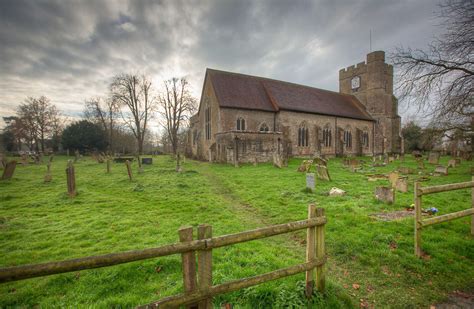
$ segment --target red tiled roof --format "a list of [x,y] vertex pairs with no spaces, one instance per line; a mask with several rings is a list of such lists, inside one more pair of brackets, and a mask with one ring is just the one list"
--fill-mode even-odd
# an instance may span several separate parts
[[284,110],[329,115],[334,116],[368,120],[373,120],[364,107],[354,96],[296,84],[259,77],[222,71],[207,69],[207,75],[211,82],[220,106],[223,107],[249,109],[275,112],[279,110]]

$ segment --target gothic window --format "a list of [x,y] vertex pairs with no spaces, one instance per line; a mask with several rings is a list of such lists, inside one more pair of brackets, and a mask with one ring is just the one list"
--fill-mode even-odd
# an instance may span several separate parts
[[305,123],[302,123],[299,128],[298,131],[298,146],[303,147],[308,147],[309,135],[309,131]]
[[245,119],[244,119],[241,117],[240,116],[237,120],[237,130],[240,131],[245,131]]
[[346,148],[351,148],[352,146],[352,133],[350,127],[349,127],[345,129],[344,134],[344,144]]
[[369,147],[369,134],[367,129],[366,127],[363,131],[362,136],[362,143],[363,147]]
[[264,124],[261,124],[259,131],[262,132],[268,132],[269,130],[269,129],[266,123],[262,123]]
[[330,127],[328,126],[330,125],[326,125],[324,129],[323,130],[323,143],[324,147],[330,147],[331,145],[331,140],[332,136]]
[[209,140],[211,139],[211,113],[209,105],[206,105],[205,112],[205,123],[206,139]]

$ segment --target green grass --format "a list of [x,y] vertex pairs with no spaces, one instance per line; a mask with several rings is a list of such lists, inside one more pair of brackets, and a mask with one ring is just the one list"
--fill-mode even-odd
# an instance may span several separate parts
[[[211,164],[187,160],[182,174],[175,173],[171,157],[155,157],[153,166],[144,166],[144,173],[135,175],[134,181],[128,181],[124,164],[113,164],[111,175],[105,173],[105,164],[97,164],[87,157],[76,164],[78,196],[70,200],[66,194],[65,173],[66,157],[56,157],[53,163],[53,182],[43,183],[45,165],[17,166],[13,180],[0,182],[0,267],[60,260],[164,245],[178,240],[177,230],[184,225],[212,224],[215,236],[306,218],[308,203],[315,203],[325,208],[328,219],[326,234],[328,258],[327,270],[328,286],[325,295],[316,294],[309,307],[341,308],[359,306],[360,300],[376,307],[425,307],[446,297],[447,293],[459,289],[474,288],[474,243],[470,234],[469,217],[426,228],[423,233],[423,248],[431,258],[420,260],[413,255],[413,218],[390,222],[376,221],[369,214],[402,209],[413,203],[412,182],[408,193],[397,193],[395,205],[387,205],[374,201],[373,192],[376,185],[387,185],[388,181],[368,182],[364,173],[352,173],[342,167],[341,159],[331,159],[328,166],[333,182],[317,182],[315,193],[305,192],[305,175],[296,171],[301,159],[291,160],[288,168],[276,169],[269,164],[247,165],[237,168],[227,165]],[[0,285],[0,307],[31,307],[37,305],[44,307],[131,307],[182,292],[181,263],[178,255],[104,268],[32,279]],[[305,255],[305,232],[299,232],[214,250],[213,284],[254,275],[303,262]],[[299,308],[309,306],[304,296],[304,273],[217,297],[214,306],[227,302],[244,307],[260,308],[279,307]],[[442,214],[469,208],[472,196],[468,189],[425,196],[424,207],[436,206]],[[463,162],[461,166],[450,170],[450,176],[433,177],[422,185],[470,181],[470,162]],[[372,172],[388,172],[400,165],[417,167],[413,159],[407,158],[405,163],[396,162]],[[326,194],[332,186],[348,191],[344,197],[330,197]],[[435,168],[426,163],[428,172]],[[355,283],[361,286],[356,290],[351,286]],[[447,164],[447,156],[440,161]]]

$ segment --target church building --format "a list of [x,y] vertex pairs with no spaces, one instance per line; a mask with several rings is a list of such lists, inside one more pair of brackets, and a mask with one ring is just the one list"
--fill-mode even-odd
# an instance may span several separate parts
[[335,92],[287,82],[236,73],[207,69],[204,82],[198,113],[191,118],[188,140],[188,153],[196,158],[213,162],[237,163],[242,162],[263,162],[275,160],[275,156],[286,157],[308,157],[318,154],[329,156],[351,156],[399,153],[401,145],[400,130],[401,119],[398,113],[398,103],[393,93],[393,67],[385,62],[385,54],[382,50],[367,54],[367,61],[339,70],[339,92]]

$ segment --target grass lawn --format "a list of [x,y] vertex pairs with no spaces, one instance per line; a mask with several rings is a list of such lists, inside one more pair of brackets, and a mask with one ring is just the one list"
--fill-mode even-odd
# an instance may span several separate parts
[[[426,307],[445,298],[450,291],[474,288],[474,242],[470,234],[470,218],[464,218],[426,228],[423,233],[423,249],[430,256],[425,259],[415,259],[413,245],[413,218],[387,222],[375,220],[370,214],[403,209],[413,203],[413,180],[408,193],[397,193],[395,205],[387,205],[374,201],[373,194],[375,186],[388,184],[387,179],[369,183],[364,173],[353,173],[343,167],[341,159],[330,159],[329,169],[333,182],[317,182],[315,193],[305,191],[305,175],[296,171],[301,159],[292,159],[288,168],[278,169],[269,164],[247,165],[239,167],[186,160],[183,173],[176,173],[170,157],[160,156],[130,183],[123,164],[113,164],[111,174],[105,174],[106,166],[84,158],[76,164],[77,197],[71,199],[66,195],[65,157],[55,157],[52,168],[53,178],[52,183],[42,183],[46,165],[17,166],[13,180],[0,182],[0,267],[60,260],[164,245],[178,240],[177,229],[186,225],[212,224],[215,236],[306,218],[308,203],[315,203],[325,208],[328,221],[326,226],[327,270],[328,287],[325,295],[316,294],[309,306],[304,296],[304,274],[298,275],[216,297],[213,305],[229,302],[240,307],[262,308],[277,307],[319,307],[336,308],[357,307],[362,303],[370,307]],[[153,301],[182,291],[180,255],[175,255],[104,268],[32,279],[0,285],[0,307],[91,307],[131,307]],[[219,284],[234,279],[255,275],[303,262],[305,257],[305,231],[213,250],[213,284]],[[471,193],[468,189],[424,196],[424,208],[436,206],[442,214],[471,207]],[[450,169],[450,176],[432,177],[424,185],[469,181],[472,162],[462,162],[461,166]],[[395,162],[367,173],[386,173],[401,165],[416,168],[416,163],[409,157],[405,163]],[[332,186],[348,191],[344,197],[330,197],[326,194]],[[442,157],[441,164],[447,164],[448,157]],[[434,166],[427,164],[427,172],[434,170]],[[411,181],[419,175],[410,175]]]

